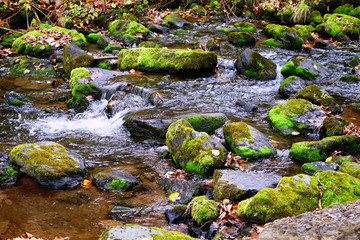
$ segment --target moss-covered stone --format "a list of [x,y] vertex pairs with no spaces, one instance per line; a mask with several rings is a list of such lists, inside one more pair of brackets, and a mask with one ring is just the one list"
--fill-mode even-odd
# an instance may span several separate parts
[[314,85],[309,85],[299,92],[292,97],[294,99],[304,99],[309,101],[312,103],[320,106],[321,105],[325,106],[330,111],[334,114],[341,114],[342,112],[342,108],[337,104],[336,103],[333,97],[329,95],[329,93],[322,88],[318,86]]
[[320,24],[322,23],[322,16],[320,11],[316,10],[315,10],[311,12],[311,16],[310,18],[311,24],[314,28],[315,27]]
[[26,70],[27,74],[39,76],[53,76],[57,75],[52,65],[48,61],[41,59],[39,59],[23,56],[16,58],[12,60],[10,70],[10,72],[15,74],[22,75],[23,75]]
[[173,28],[177,29],[182,28],[180,29],[186,28],[190,26],[190,23],[184,19],[178,14],[169,14],[163,19],[163,23],[162,25],[167,27],[168,26],[171,28]]
[[96,44],[97,42],[97,47],[101,49],[104,49],[109,45],[110,39],[109,37],[103,36],[104,37],[100,37],[97,41]]
[[357,75],[353,75],[354,74],[350,75],[345,75],[340,78],[341,81],[351,83],[356,83],[360,81],[359,77]]
[[355,153],[360,151],[360,140],[356,136],[350,135],[344,136],[338,136],[328,137],[323,139],[319,141],[309,141],[294,143],[291,148],[290,153],[290,157],[297,160],[304,162],[308,162],[323,161],[329,157],[333,151],[337,150],[338,151],[344,151],[348,153]]
[[352,5],[347,3],[348,4],[342,5],[336,8],[333,12],[334,14],[337,13],[335,14],[340,14],[349,15],[350,13],[354,8]]
[[307,132],[314,127],[307,119],[313,119],[324,116],[323,110],[322,112],[319,107],[315,106],[310,102],[304,99],[290,99],[288,102],[274,106],[270,111],[268,115],[271,122],[274,127],[279,130],[284,134],[288,135],[294,132],[304,133]]
[[43,186],[57,189],[64,188],[72,188],[80,184],[85,173],[85,169],[83,161],[65,149],[62,145],[52,142],[39,142],[41,143],[25,144],[19,145],[12,149],[10,156],[11,160],[13,161],[21,167],[21,171],[32,177]]
[[280,84],[278,92],[282,98],[287,98],[291,97],[306,87],[306,83],[303,79],[296,76],[291,76],[287,78]]
[[348,125],[347,121],[342,118],[338,117],[328,117],[324,119],[322,129],[321,127],[321,131],[324,131],[324,135],[327,137],[335,136],[339,136],[344,135],[344,126]]
[[114,51],[120,51],[125,47],[123,47],[119,45],[109,44],[111,45],[109,45],[105,48],[103,52],[106,53],[112,53]]
[[12,33],[5,35],[1,40],[0,44],[4,47],[7,48],[11,48],[14,41],[18,38],[22,36],[21,34],[17,33]]
[[310,59],[302,58],[293,58],[285,64],[281,70],[281,73],[284,77],[297,76],[307,80],[313,80],[320,76],[321,71],[320,73],[319,68],[323,68],[315,62]]
[[48,44],[42,44],[38,43],[34,47],[32,43],[27,43],[26,38],[31,36],[37,39],[39,37],[44,35],[46,34],[39,32],[33,31],[26,34],[25,34],[15,40],[12,45],[13,50],[19,53],[26,55],[28,55],[39,58],[48,56],[52,53],[52,49],[50,45]]
[[73,44],[70,44],[65,46],[63,53],[63,65],[65,73],[69,75],[73,69],[83,67],[88,67],[92,65],[93,61],[93,57],[82,50],[77,46]]
[[115,191],[120,192],[130,190],[138,185],[138,181],[137,180],[134,176],[126,172],[118,171],[114,171],[106,173],[101,172],[96,174],[94,177],[93,182],[95,186],[103,190],[110,191]]
[[185,72],[204,70],[212,72],[212,70],[216,67],[217,63],[217,57],[215,53],[211,52],[205,52],[199,49],[197,50],[180,50],[168,49],[146,48],[134,48],[132,49],[124,49],[120,51],[118,61],[118,67],[122,70],[126,70],[135,69],[153,71],[168,71],[172,72],[187,71]]
[[291,28],[289,27],[284,25],[272,24],[268,24],[264,29],[264,31],[269,37],[277,39],[282,40],[286,39],[286,32]]
[[354,17],[360,18],[360,6],[357,7],[350,11],[350,15]]
[[342,14],[325,14],[324,17],[324,21],[326,22],[319,24],[316,28],[316,32],[317,32],[322,35],[326,36],[331,37],[339,41],[344,41],[347,36],[351,39],[359,39],[360,33],[360,26],[359,28],[360,20],[358,18]]
[[360,198],[360,180],[357,178],[345,173],[332,171],[322,171],[315,174],[318,178],[321,183],[323,189],[323,193],[321,201],[323,207],[327,207],[333,204],[338,203],[342,203],[348,201],[352,201]]
[[263,223],[269,222],[279,218],[297,215],[308,211],[312,211],[316,209],[318,205],[319,189],[316,177],[300,174],[295,176],[282,178],[278,185],[275,189],[265,188],[260,190],[255,196],[240,202],[238,205],[238,215],[252,221]]
[[336,163],[340,165],[341,165],[346,162],[357,162],[355,157],[351,156],[337,156],[329,158],[325,161],[328,162],[332,163]]
[[190,202],[191,208],[191,215],[192,217],[196,222],[200,226],[209,221],[214,220],[218,217],[219,214],[217,210],[217,205],[215,201],[213,200],[209,200],[207,196],[198,196],[200,197],[196,197]]
[[156,46],[156,44],[152,41],[145,41],[140,43],[140,47],[145,48],[155,48]]
[[69,84],[72,90],[76,85],[79,79],[86,77],[91,75],[89,70],[85,68],[81,67],[80,68],[76,68],[71,71]]
[[240,32],[249,32],[256,33],[257,29],[252,23],[240,21],[234,21],[229,23],[233,25],[237,28],[236,29],[235,31]]
[[271,38],[266,40],[262,42],[261,41],[261,45],[269,46],[273,47],[284,48],[286,47],[286,44],[282,43],[281,42],[274,39],[275,38]]
[[195,131],[188,121],[180,119],[170,125],[166,134],[166,145],[168,146],[169,150],[173,157],[175,164],[190,173],[196,173],[202,176],[211,176],[214,170],[223,164],[225,157],[225,150],[221,144],[213,142],[209,136],[205,133]]
[[255,39],[253,35],[248,33],[240,32],[233,32],[229,34],[227,40],[232,44],[238,47],[249,46],[255,46]]
[[84,47],[86,44],[87,46],[87,41],[84,35],[73,29],[62,28],[62,27],[57,26],[53,27],[49,25],[43,24],[42,23],[41,28],[47,28],[57,32],[70,34],[71,36],[71,40],[77,44],[77,46],[82,47]]
[[358,179],[360,179],[360,164],[355,162],[345,162],[341,164],[339,171],[345,173],[346,173]]
[[242,157],[252,159],[256,159],[265,157],[269,157],[275,155],[275,151],[273,147],[269,143],[269,139],[264,135],[256,129],[250,126],[243,122],[235,122],[231,123],[228,123],[223,126],[223,132],[225,139],[227,143],[230,147],[233,152]]
[[216,114],[212,115],[212,114],[207,115],[205,114],[203,115],[184,116],[183,118],[188,121],[195,130],[199,132],[205,132],[209,134],[214,134],[215,130],[222,126],[228,119],[227,119],[226,115],[220,114]]
[[312,176],[315,172],[322,171],[338,171],[340,166],[340,165],[336,163],[326,162],[320,162],[322,161],[318,162],[305,163],[301,166],[301,170],[307,174],[311,174]]
[[148,29],[143,25],[134,21],[129,21],[115,20],[109,24],[109,30],[114,36],[122,39],[123,40],[128,36],[132,36],[136,38],[137,33],[138,34],[142,35],[142,38],[146,39],[148,37],[149,33],[149,29]]
[[91,33],[87,36],[87,40],[92,43],[96,43],[97,42],[100,37],[101,39],[101,35],[100,35],[96,33]]

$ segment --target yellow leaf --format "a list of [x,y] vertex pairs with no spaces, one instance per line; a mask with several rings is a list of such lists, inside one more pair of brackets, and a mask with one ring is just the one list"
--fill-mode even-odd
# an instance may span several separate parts
[[171,202],[175,202],[180,199],[179,194],[178,192],[174,192],[176,193],[172,193],[169,197],[169,199]]
[[328,163],[332,161],[332,157],[329,157],[324,161]]

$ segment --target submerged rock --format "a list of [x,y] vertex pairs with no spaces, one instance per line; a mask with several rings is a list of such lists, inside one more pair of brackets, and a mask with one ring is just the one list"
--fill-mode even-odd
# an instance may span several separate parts
[[190,240],[196,240],[196,239],[179,232],[173,231],[169,231],[159,228],[145,227],[138,225],[126,225],[122,226],[117,226],[103,232],[98,240],[111,240],[116,239],[123,240],[121,239],[132,240],[146,239],[151,240],[160,240],[158,239],[167,240],[177,239]]
[[346,135],[344,136],[338,136],[328,137],[323,139],[319,141],[312,141],[298,142],[293,144],[290,151],[290,157],[297,160],[304,162],[310,162],[323,161],[329,157],[333,151],[343,151],[347,153],[355,153],[360,151],[360,141],[358,137],[353,135]]
[[306,87],[306,82],[302,78],[295,76],[291,76],[287,78],[280,84],[279,91],[279,93],[282,98],[289,98],[291,97],[302,90],[302,89]]
[[184,50],[148,48],[134,48],[132,49],[124,49],[120,51],[118,61],[118,67],[122,70],[138,69],[143,71],[170,72],[194,72],[203,71],[211,73],[217,64],[217,57],[215,53],[211,52],[205,52],[199,49],[195,50]]
[[219,170],[215,170],[213,183],[214,185],[214,198],[216,201],[220,201],[224,199],[237,200],[241,199],[245,197],[255,195],[260,189],[267,188],[275,188],[281,179],[281,176],[275,174],[267,173],[260,173],[244,172],[236,170],[221,170],[217,169]]
[[130,109],[135,110],[146,106],[147,102],[140,96],[131,93],[127,94],[125,92],[121,92],[117,91],[111,98],[105,110],[108,117],[110,118],[118,113],[130,108]]
[[191,208],[191,215],[194,221],[200,226],[209,221],[215,220],[218,216],[219,214],[217,210],[217,205],[215,201],[213,200],[209,200],[207,196],[198,196],[200,197],[196,197],[190,202]]
[[23,104],[30,103],[30,100],[23,95],[13,91],[6,93],[3,97],[3,102],[7,103],[14,106],[22,106]]
[[264,229],[257,238],[260,240],[271,240],[275,239],[279,240],[300,239],[314,240],[323,239],[360,239],[360,201],[356,199],[356,201],[339,204],[335,204],[329,207],[311,212],[301,214],[295,217],[289,217],[277,220],[273,222],[266,224]]
[[319,107],[314,105],[310,102],[304,99],[290,99],[288,102],[274,106],[270,111],[268,115],[271,122],[276,129],[280,130],[282,134],[289,135],[296,135],[308,132],[316,128],[316,124],[318,121],[322,122],[322,118],[324,118],[325,114]]
[[234,122],[232,123],[228,123],[223,126],[223,131],[224,137],[231,150],[241,157],[252,159],[256,159],[260,158],[273,156],[276,154],[275,150],[269,142],[269,138],[256,129],[250,126],[243,122]]
[[326,107],[332,114],[337,115],[341,114],[342,112],[342,108],[337,104],[332,96],[326,91],[322,88],[318,86],[314,85],[311,85],[306,87],[292,97],[294,99],[299,99],[299,98],[308,100],[309,101],[314,104],[318,105],[322,105]]
[[120,171],[110,171],[112,172],[105,173],[103,172],[97,173],[94,177],[93,181],[94,185],[102,190],[109,191],[116,191],[120,192],[130,190],[137,186],[139,183],[136,178],[132,175],[126,172]]
[[183,119],[179,119],[170,125],[166,134],[166,145],[167,145],[175,163],[177,165],[189,173],[196,173],[202,176],[211,176],[215,169],[221,167],[224,163],[226,150],[221,144],[211,139],[209,135],[203,132],[196,132],[187,120]]
[[308,80],[313,80],[320,76],[322,77],[327,75],[328,74],[326,70],[319,64],[312,60],[301,56],[298,56],[293,58],[285,64],[281,70],[281,73],[284,77],[297,76],[303,79]]
[[13,163],[10,159],[9,154],[0,152],[0,186],[5,186],[7,187],[15,185],[19,175],[19,170],[18,166]]
[[42,186],[55,189],[71,189],[81,184],[82,181],[85,175],[85,166],[82,158],[71,152],[61,145],[54,142],[37,142],[39,143],[24,144],[16,146],[10,153],[10,159],[20,166],[20,170],[38,182]]
[[276,78],[276,64],[274,63],[270,60],[262,56],[256,51],[255,51],[248,48],[243,51],[242,51],[240,55],[237,59],[235,63],[236,70],[250,78],[254,78],[260,80],[271,80]]

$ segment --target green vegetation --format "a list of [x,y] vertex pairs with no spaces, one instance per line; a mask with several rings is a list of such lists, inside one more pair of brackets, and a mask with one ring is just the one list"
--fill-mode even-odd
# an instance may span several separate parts
[[284,77],[297,76],[304,79],[309,80],[313,80],[320,76],[319,74],[311,71],[302,67],[300,67],[300,62],[303,61],[308,61],[305,59],[293,59],[291,60],[285,64],[281,70],[281,73]]
[[200,226],[209,221],[214,220],[218,217],[219,214],[217,210],[217,205],[215,201],[211,200],[209,200],[207,196],[198,196],[200,197],[196,197],[190,202],[191,208],[191,215],[198,225]]
[[286,46],[286,44],[284,44],[272,38],[269,39],[262,42],[260,43],[263,45],[277,47],[281,48],[285,48]]

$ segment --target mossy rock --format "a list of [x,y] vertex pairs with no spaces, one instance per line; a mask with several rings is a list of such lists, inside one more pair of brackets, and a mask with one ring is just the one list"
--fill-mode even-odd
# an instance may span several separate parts
[[0,44],[4,47],[7,48],[11,48],[14,41],[18,38],[22,36],[21,34],[17,33],[12,33],[5,35],[1,40]]
[[115,191],[120,192],[130,190],[137,186],[139,183],[136,178],[132,175],[126,172],[120,171],[110,171],[112,172],[105,173],[101,172],[96,174],[93,179],[93,181],[94,185],[102,190],[107,191]]
[[359,152],[360,150],[360,140],[356,136],[352,135],[346,135],[344,136],[338,136],[328,137],[323,139],[319,141],[312,141],[298,142],[293,144],[290,151],[290,157],[294,159],[298,160],[302,162],[310,162],[323,161],[329,157],[333,151],[343,151],[349,153],[349,154]]
[[282,134],[289,135],[291,134],[294,135],[305,133],[314,130],[315,126],[309,119],[316,120],[314,119],[322,118],[325,114],[320,108],[314,105],[310,102],[304,99],[290,99],[288,102],[274,106],[270,111],[268,115],[271,122],[274,127],[279,130]]
[[97,42],[97,47],[101,49],[104,49],[109,45],[110,39],[109,37],[103,36],[104,37],[100,37],[97,41],[96,44]]
[[55,26],[53,28],[53,26],[45,24],[43,24],[39,27],[42,28],[47,28],[53,31],[59,32],[62,33],[66,33],[71,35],[71,41],[75,43],[76,43],[76,45],[80,47],[85,47],[83,46],[87,45],[87,41],[84,35],[73,29],[61,28],[63,27]]
[[320,106],[321,105],[325,106],[332,114],[339,115],[342,113],[342,108],[336,103],[334,99],[327,91],[320,87],[315,85],[309,85],[293,96],[292,99],[304,99],[309,101],[312,103]]
[[287,46],[287,45],[279,41],[274,39],[275,38],[271,38],[266,40],[262,42],[261,41],[261,45],[274,47],[282,48],[286,48]]
[[15,40],[12,45],[13,50],[17,52],[22,54],[40,58],[50,56],[53,51],[52,47],[48,44],[42,44],[38,43],[34,47],[32,43],[27,43],[26,38],[32,36],[36,38],[37,38],[46,34],[39,32],[33,31],[26,34],[25,34]]
[[320,135],[323,135],[327,137],[335,136],[339,136],[344,135],[344,127],[348,124],[347,121],[340,117],[326,117],[323,122],[322,127],[320,130]]
[[360,179],[360,164],[356,162],[345,162],[341,164],[339,171],[345,173],[346,173],[358,179]]
[[221,167],[224,163],[226,153],[224,147],[219,143],[213,141],[208,134],[201,132],[196,132],[189,122],[184,119],[179,119],[171,124],[168,129],[166,135],[166,145],[167,145],[175,163],[177,165],[189,173],[196,173],[202,176],[211,176],[216,168]]
[[163,20],[163,26],[169,26],[170,28],[181,29],[190,27],[191,23],[187,21],[181,17],[180,16],[179,14],[168,14]]
[[170,231],[158,228],[145,227],[138,225],[130,225],[126,225],[113,227],[103,232],[98,240],[111,240],[116,239],[137,240],[141,239],[158,240],[173,240],[177,239],[190,240],[199,240],[199,239],[191,237],[179,232],[174,231]]
[[281,97],[283,98],[287,98],[291,97],[306,87],[306,81],[299,77],[295,76],[291,76],[287,78],[281,83],[278,91]]
[[14,106],[21,106],[27,103],[31,103],[31,102],[28,98],[23,95],[13,91],[9,92],[7,92],[3,97],[3,102]]
[[78,80],[80,80],[80,79],[91,75],[90,71],[88,69],[82,67],[76,68],[71,71],[69,84],[72,90],[77,84]]
[[10,187],[11,186],[15,185],[19,175],[19,167],[10,160],[9,154],[0,152],[0,186]]
[[191,215],[195,222],[200,226],[207,222],[214,220],[218,217],[219,213],[218,214],[217,207],[218,207],[215,201],[213,200],[209,200],[207,196],[203,195],[205,196],[200,196],[196,197],[192,200],[190,204],[191,208]]
[[357,7],[350,11],[350,15],[354,17],[360,18],[360,6]]
[[338,156],[332,157],[327,159],[326,162],[336,163],[340,165],[341,165],[346,162],[357,162],[357,159],[354,157],[350,155],[348,156]]
[[268,24],[264,29],[265,34],[270,37],[275,39],[282,40],[282,41],[286,40],[286,32],[291,28],[289,27],[284,25],[272,24]]
[[333,171],[322,171],[315,174],[321,183],[323,190],[323,194],[321,200],[322,206],[325,207],[331,206],[332,204],[341,203],[348,201],[353,201],[360,198],[360,179],[357,178],[345,173]]
[[358,83],[360,80],[360,78],[356,75],[352,74],[350,75],[345,75],[340,78],[341,81],[351,83]]
[[97,42],[100,37],[101,39],[101,35],[100,35],[96,33],[91,33],[87,36],[87,40],[92,43],[96,43]]
[[63,65],[65,73],[69,75],[73,69],[83,67],[88,67],[92,65],[93,61],[93,57],[83,50],[79,48],[76,44],[71,43],[67,45],[66,45],[63,52]]
[[311,12],[310,21],[311,21],[311,25],[314,27],[315,27],[320,24],[322,23],[322,16],[320,11],[316,10],[315,10]]
[[22,172],[33,178],[42,186],[55,189],[70,189],[80,185],[85,175],[85,167],[82,158],[71,152],[61,145],[54,142],[37,142],[39,143],[23,144],[17,146],[11,150],[10,155],[11,160],[20,166]]
[[311,174],[311,175],[319,171],[338,171],[340,166],[340,165],[336,163],[320,162],[312,162],[310,163],[305,163],[301,166],[301,170],[307,174]]
[[225,139],[231,150],[241,157],[251,159],[257,159],[261,158],[274,156],[276,154],[275,150],[269,142],[269,138],[256,129],[250,126],[243,122],[225,123],[223,127],[223,132]]
[[297,76],[306,80],[313,80],[321,76],[326,76],[327,74],[326,70],[320,65],[314,61],[310,59],[302,57],[294,57],[289,61],[285,64],[281,70],[281,73],[284,77]]
[[241,201],[238,205],[238,215],[246,219],[263,224],[280,218],[297,215],[309,211],[315,210],[318,206],[319,189],[316,177],[310,176],[304,174],[300,174],[292,177],[283,177],[275,189],[266,188],[262,189],[254,196],[248,199]]
[[156,44],[152,41],[143,41],[145,42],[141,42],[140,45],[141,48],[155,48],[156,46]]
[[228,23],[232,25],[237,29],[234,31],[239,32],[245,32],[256,33],[257,29],[252,23],[241,21],[231,21],[233,22]]
[[212,72],[217,64],[217,57],[215,53],[211,52],[205,52],[202,50],[180,50],[168,49],[146,48],[134,48],[132,49],[124,49],[120,51],[118,61],[118,67],[122,70],[138,69],[145,71],[174,72],[180,72],[201,71]]
[[109,45],[105,48],[103,52],[106,53],[112,53],[114,51],[120,51],[125,48],[119,45],[109,44],[111,45]]
[[114,35],[117,38],[123,40],[128,36],[132,36],[136,38],[137,38],[136,35],[139,34],[145,39],[148,37],[149,33],[149,29],[148,29],[143,25],[134,21],[129,21],[115,20],[109,24],[109,29],[110,33]]
[[338,14],[350,15],[350,12],[355,8],[352,5],[347,3],[348,4],[342,5],[336,8],[333,12],[335,15],[335,13]]
[[255,46],[255,38],[252,34],[241,32],[233,32],[229,34],[227,38],[229,42],[230,43],[235,46],[239,47],[250,46]]
[[318,25],[315,31],[324,36],[333,37],[335,40],[348,42],[347,37],[351,39],[358,40],[360,35],[360,29],[359,25],[360,23],[360,19],[358,18],[342,14],[324,14],[324,20],[325,22]]
[[274,63],[270,60],[260,55],[257,51],[253,51],[253,50],[248,48],[246,49],[240,53],[240,55],[236,61],[235,64],[236,69],[242,74],[246,75],[247,77],[256,79],[261,80],[271,80],[276,78],[276,64]]
[[56,75],[56,71],[54,69],[52,65],[48,60],[34,58],[23,56],[19,57],[15,57],[11,62],[10,72],[16,74],[20,75],[24,75],[24,71],[29,71],[27,74],[35,76],[44,76],[53,77]]

